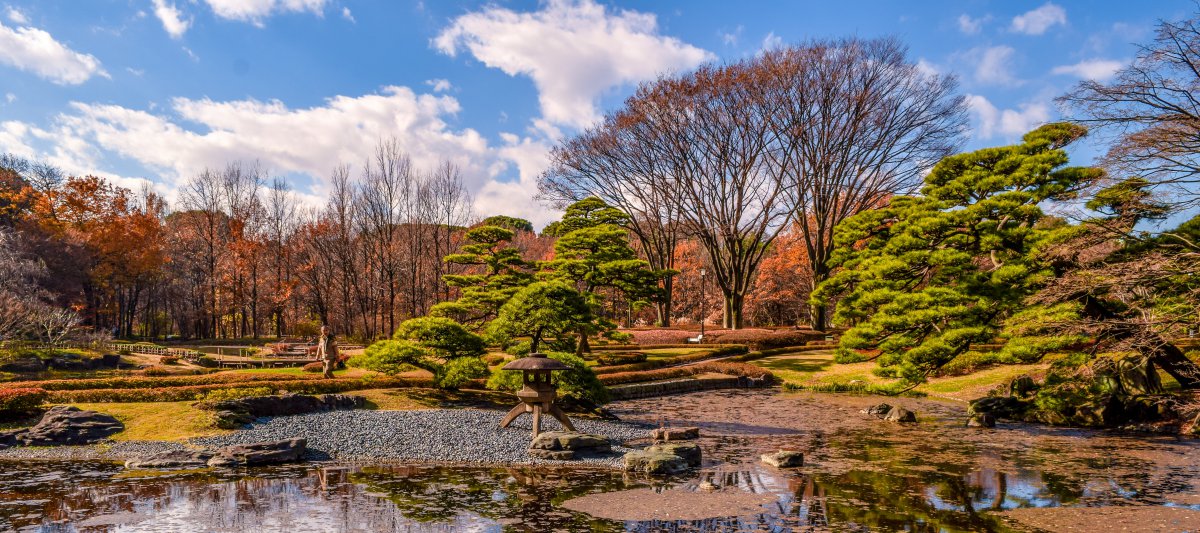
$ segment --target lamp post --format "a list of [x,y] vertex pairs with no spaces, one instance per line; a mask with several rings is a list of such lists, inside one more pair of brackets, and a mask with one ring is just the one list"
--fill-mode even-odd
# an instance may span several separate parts
[[703,338],[705,330],[705,313],[706,309],[705,288],[705,282],[706,268],[701,267],[699,271],[700,275],[700,295],[701,299],[700,306],[700,337]]

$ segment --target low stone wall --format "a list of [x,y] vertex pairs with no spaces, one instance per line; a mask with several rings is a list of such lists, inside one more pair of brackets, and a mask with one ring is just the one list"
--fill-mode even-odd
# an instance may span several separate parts
[[610,398],[615,401],[620,400],[635,399],[720,389],[745,388],[756,388],[768,386],[765,381],[750,378],[729,376],[724,378],[700,379],[684,379],[613,386],[609,388]]

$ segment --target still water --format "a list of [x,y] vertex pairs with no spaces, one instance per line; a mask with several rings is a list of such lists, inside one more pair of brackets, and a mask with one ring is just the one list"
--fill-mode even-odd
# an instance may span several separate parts
[[[1029,531],[998,513],[1009,509],[1062,506],[1167,506],[1200,510],[1200,448],[1194,441],[1012,425],[989,431],[959,426],[960,408],[932,402],[910,402],[923,416],[919,427],[900,427],[856,415],[866,400],[740,392],[736,394],[718,392],[627,402],[615,406],[624,418],[650,422],[689,423],[702,427],[705,464],[701,471],[676,478],[654,480],[606,470],[418,465],[313,464],[248,471],[125,472],[120,465],[98,462],[0,462],[0,530],[7,531],[664,531]],[[565,508],[564,503],[582,495],[631,490],[756,494],[766,503],[739,516],[723,516],[720,506],[703,509],[704,519],[674,520],[638,516],[636,498],[627,509],[606,510],[603,518]],[[783,471],[761,464],[757,454],[781,448],[805,450],[806,467]]]

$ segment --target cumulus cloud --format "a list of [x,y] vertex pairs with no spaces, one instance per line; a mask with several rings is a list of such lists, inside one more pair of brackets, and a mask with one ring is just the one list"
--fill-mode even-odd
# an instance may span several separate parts
[[451,82],[445,79],[433,79],[429,80],[425,80],[425,84],[431,87],[434,92],[444,92],[448,91],[453,88]]
[[501,134],[504,144],[496,149],[496,153],[501,159],[492,170],[496,174],[508,167],[510,162],[517,169],[517,180],[488,180],[474,195],[476,212],[489,215],[500,214],[525,218],[531,221],[535,228],[539,229],[560,217],[561,213],[547,208],[539,203],[534,198],[537,193],[537,178],[547,167],[549,162],[546,156],[551,147],[548,142],[527,137],[522,138],[510,133]]
[[1011,30],[1015,32],[1031,35],[1040,35],[1055,25],[1065,25],[1067,21],[1066,10],[1055,4],[1049,2],[1039,7],[1017,16],[1012,19]]
[[8,20],[17,25],[26,25],[30,24],[30,20],[27,15],[16,7],[7,6],[5,10],[5,15]]
[[1082,61],[1072,65],[1065,65],[1054,67],[1052,73],[1058,75],[1071,75],[1082,79],[1100,81],[1105,81],[1112,78],[1115,73],[1125,65],[1123,61],[1100,59],[1091,59]]
[[465,51],[484,64],[513,76],[522,75],[530,77],[538,89],[540,106],[544,118],[555,123],[580,127],[593,123],[600,115],[596,106],[599,96],[613,88],[650,79],[667,71],[690,68],[715,57],[707,51],[659,33],[655,15],[629,10],[611,10],[591,0],[551,0],[536,12],[520,12],[494,5],[457,17],[430,43],[441,52],[454,57]]
[[99,60],[92,55],[74,51],[55,39],[46,31],[31,27],[9,28],[0,22],[0,63],[21,70],[29,72],[59,85],[75,85],[83,83],[95,75],[108,77]]
[[463,168],[465,176],[474,177],[473,189],[490,176],[483,167],[489,156],[487,141],[472,129],[452,130],[444,118],[459,111],[458,101],[446,96],[419,95],[404,87],[385,87],[381,93],[355,97],[339,96],[328,99],[324,105],[295,110],[278,101],[240,100],[235,101],[177,98],[171,101],[169,113],[153,113],[115,105],[72,102],[70,110],[56,117],[52,136],[64,159],[71,158],[99,167],[105,151],[137,162],[163,176],[166,181],[177,183],[205,168],[221,167],[234,160],[259,161],[274,172],[307,174],[320,183],[336,164],[363,162],[380,139],[395,137],[419,166],[429,167],[448,159]]
[[274,14],[289,13],[310,12],[320,16],[329,0],[204,0],[218,17],[227,19],[252,23],[261,27],[263,19]]
[[341,14],[342,14],[342,17],[352,23],[356,23],[356,20],[353,15],[351,11],[348,7],[343,7]]
[[991,18],[990,14],[982,17],[973,18],[966,14],[961,14],[957,20],[959,29],[962,33],[970,35],[976,34],[980,32],[984,23],[988,22]]
[[986,140],[998,136],[1008,139],[1019,137],[1038,126],[1048,122],[1050,118],[1050,109],[1047,104],[1039,102],[1029,102],[1020,104],[1017,109],[999,109],[985,97],[980,95],[967,94],[966,101],[973,119],[972,136],[979,140]]
[[179,39],[187,32],[192,22],[190,18],[185,19],[182,13],[174,3],[168,3],[167,0],[153,0],[154,14],[161,22],[165,31],[174,39]]

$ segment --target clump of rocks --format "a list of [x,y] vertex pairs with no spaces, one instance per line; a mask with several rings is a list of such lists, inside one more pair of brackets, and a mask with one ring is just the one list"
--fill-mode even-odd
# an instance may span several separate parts
[[761,455],[760,459],[765,463],[778,468],[793,468],[803,466],[804,456],[801,452],[790,450],[780,450],[773,453]]
[[883,420],[900,423],[917,423],[917,418],[915,413],[903,407],[897,406],[892,406],[886,403],[881,403],[864,409],[860,412]]
[[569,431],[550,431],[541,433],[532,441],[529,447],[529,455],[535,458],[557,460],[572,460],[583,454],[593,455],[611,452],[611,446],[608,438],[598,435]]
[[0,449],[18,445],[31,446],[50,446],[90,444],[103,440],[112,435],[124,430],[124,425],[113,416],[93,411],[87,411],[71,406],[57,406],[48,410],[34,427],[0,432]]
[[628,452],[623,458],[624,470],[655,475],[670,475],[682,473],[688,469],[700,466],[702,461],[702,451],[698,444],[689,442],[679,442],[699,439],[699,427],[661,427],[653,430],[651,436],[657,443],[647,448]]
[[126,461],[125,468],[143,470],[149,469],[160,470],[182,468],[261,466],[296,462],[302,460],[307,448],[305,439],[300,438],[277,441],[226,446],[215,451],[205,449],[191,450],[171,450]]
[[281,395],[258,396],[213,402],[198,402],[196,407],[215,411],[215,426],[225,429],[240,429],[260,417],[272,417],[338,410],[363,408],[366,399],[361,396],[338,394],[310,395],[285,393]]

